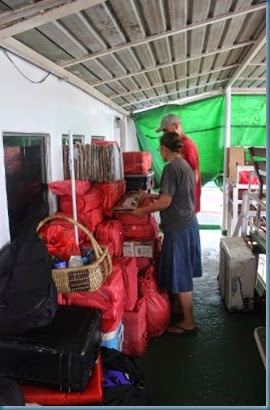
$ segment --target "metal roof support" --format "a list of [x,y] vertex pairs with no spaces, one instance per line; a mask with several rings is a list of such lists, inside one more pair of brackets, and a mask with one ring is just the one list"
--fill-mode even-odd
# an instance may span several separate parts
[[68,71],[59,66],[48,59],[42,56],[33,50],[13,38],[0,41],[0,45],[8,49],[30,62],[45,70],[50,72],[60,78],[67,81],[69,83],[74,85],[93,97],[120,113],[125,115],[129,115],[129,112],[124,109],[105,96],[89,84]]
[[226,85],[226,88],[232,86],[235,82],[241,75],[248,66],[256,56],[263,47],[265,46],[266,42],[266,29],[264,29],[252,47],[239,66],[239,67],[235,72]]
[[179,89],[173,92],[160,95],[158,95],[155,97],[151,97],[147,99],[140,100],[129,103],[123,104],[122,107],[131,106],[135,104],[137,104],[145,102],[149,102],[149,100],[151,104],[151,100],[157,99],[168,96],[183,92],[187,92],[187,91],[199,88],[204,88],[209,86],[213,86],[227,81],[229,79],[227,78],[224,79],[215,81],[203,84],[193,87],[191,87],[187,89],[182,89],[184,90]]
[[[180,82],[194,78],[198,78],[202,76],[212,74],[214,73],[223,71],[227,69],[231,69],[239,66],[237,65],[239,64],[234,64],[226,66],[225,66],[214,69],[206,72],[202,72],[197,74],[175,79],[170,81],[157,83],[158,84],[152,84],[152,85],[148,87],[140,88],[125,93],[119,94],[115,96],[112,96],[111,99],[115,99],[120,97],[124,97],[130,95],[137,94],[135,93],[150,90],[152,90],[157,87],[164,86]],[[203,87],[203,84],[199,85]],[[265,79],[261,79],[262,81]]]
[[0,14],[0,26],[9,24],[19,19],[24,18],[24,19],[28,17],[32,16],[38,13],[44,13],[48,8],[48,10],[56,7],[63,4],[65,0],[43,0],[36,4],[32,4],[9,11]]
[[245,95],[255,95],[253,94],[260,95],[266,95],[266,89],[265,87],[255,88],[250,87],[246,88],[239,88],[236,87],[232,88],[232,94]]
[[[204,93],[188,97],[184,97],[184,98],[179,100],[169,101],[165,103],[155,104],[154,107],[148,107],[132,111],[132,113],[136,113],[145,111],[150,110],[157,107],[174,104],[183,105],[188,104],[192,102],[209,98],[224,94],[224,90],[216,90],[214,91],[206,92]],[[134,101],[133,105],[137,103],[135,102]]]
[[108,84],[112,82],[120,80],[141,74],[155,71],[160,69],[175,66],[173,65],[183,64],[190,61],[196,60],[199,58],[203,58],[219,54],[223,52],[231,51],[240,48],[249,46],[254,44],[254,41],[248,41],[244,42],[212,51],[206,52],[182,59],[170,62],[170,63],[161,64],[154,66],[150,68],[142,69],[135,72],[131,72],[126,75],[118,76],[111,79],[97,82],[92,85],[97,88],[99,85]]
[[224,151],[223,174],[223,206],[222,227],[222,231],[226,230],[227,226],[227,211],[228,207],[227,200],[227,186],[226,181],[228,150],[227,148],[230,147],[231,131],[231,86],[229,86],[226,90],[225,100],[226,104],[225,109],[225,128]]
[[66,62],[62,65],[64,68],[97,58],[106,55],[110,54],[132,47],[134,47],[165,38],[178,34],[186,32],[220,22],[232,19],[232,18],[237,17],[265,9],[266,5],[263,3],[247,8],[224,14],[208,19],[188,25],[184,27],[149,36],[141,40],[137,40],[132,42],[125,43],[115,47],[107,49],[107,50],[91,54],[90,55],[71,60],[70,62]]
[[[39,14],[25,19],[26,20],[18,21],[7,27],[0,29],[0,40],[4,39],[35,28],[48,23],[86,9],[105,1],[103,0],[70,0],[66,1],[61,5],[52,9],[47,10],[44,12],[42,12],[42,4],[46,5],[45,9],[48,8],[46,0],[35,3],[36,9]],[[31,9],[34,10],[34,5]]]

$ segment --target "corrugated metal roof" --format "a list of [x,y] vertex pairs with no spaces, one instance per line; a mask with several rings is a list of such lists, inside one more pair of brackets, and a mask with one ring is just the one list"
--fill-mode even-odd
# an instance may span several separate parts
[[[207,92],[220,92],[230,84],[239,92],[264,93],[266,85],[266,49],[265,45],[266,11],[266,1],[260,0],[83,0],[42,0],[38,1],[22,0],[0,0],[0,43],[5,46],[9,37],[16,39],[16,50],[20,49],[20,44],[28,47],[21,50],[34,50],[46,59],[42,59],[43,68],[47,60],[55,64],[47,66],[73,74],[92,86],[100,96],[104,95],[114,103],[128,111],[133,111],[193,96],[203,97]],[[61,8],[66,10],[61,15]]]

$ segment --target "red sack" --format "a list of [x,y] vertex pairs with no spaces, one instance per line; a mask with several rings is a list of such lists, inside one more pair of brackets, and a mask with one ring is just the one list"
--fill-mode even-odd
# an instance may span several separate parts
[[107,183],[99,183],[97,182],[92,185],[101,192],[102,192],[103,196],[102,206],[104,214],[108,216],[111,216],[111,210],[118,201],[124,196],[126,191],[126,187],[125,180],[115,182]]
[[[84,195],[76,195],[76,198],[77,212],[87,212],[99,207],[101,205],[103,198],[103,194],[98,190],[94,188],[85,193]],[[72,198],[71,196],[61,196],[60,199],[60,209],[64,212],[69,213],[73,213]]]
[[144,215],[140,217],[134,216],[132,213],[128,212],[119,212],[115,213],[115,218],[120,221],[124,225],[144,225],[148,224],[150,219],[150,215]]
[[[73,219],[73,214],[71,213],[66,213],[59,211],[58,211],[53,215],[58,216],[59,216],[59,218],[50,222],[50,225],[59,225],[65,228],[72,229],[73,231],[73,237],[74,235],[74,224],[69,222],[65,220],[60,218],[62,216],[66,216],[72,219]],[[85,233],[78,227],[78,232],[80,244],[83,241],[88,240],[89,238],[87,234]],[[78,222],[80,222],[79,218],[77,218],[78,220]]]
[[[240,171],[239,174],[239,184],[248,184],[249,182],[249,177],[250,171]],[[251,184],[254,185],[258,185],[259,183],[258,178],[256,176],[252,176],[251,179]]]
[[50,225],[46,226],[39,231],[39,235],[42,237],[46,244],[48,251],[51,256],[55,256],[58,259],[68,261],[72,255],[81,255],[79,247],[76,243],[74,236],[74,228],[67,228],[60,225]]
[[135,307],[138,297],[138,283],[137,278],[138,274],[138,270],[136,262],[136,258],[132,257],[118,257],[113,260],[113,264],[119,263],[122,269],[124,282],[126,293],[126,299],[124,307],[124,311],[132,311]]
[[[71,180],[63,180],[61,181],[55,181],[48,184],[49,190],[53,193],[60,196],[67,195],[72,196]],[[75,189],[76,195],[84,195],[91,187],[91,185],[89,181],[87,181],[75,180]]]
[[96,238],[98,242],[111,242],[113,243],[114,255],[117,256],[121,256],[123,252],[123,244],[124,240],[123,231],[123,226],[120,221],[112,220],[107,220],[97,226]]
[[150,153],[148,152],[124,152],[123,154],[124,168],[124,173],[127,174],[146,174],[151,168],[152,162],[152,158]]
[[101,145],[109,145],[114,144],[118,145],[118,142],[116,141],[111,141],[95,140],[95,139],[91,141],[92,144]]
[[135,355],[139,356],[144,354],[146,352],[148,343],[147,331],[146,314],[146,299],[143,297],[137,301],[134,311],[125,311],[123,318],[124,328],[125,329],[124,334],[123,349],[123,353],[131,355]]
[[96,227],[102,222],[104,218],[103,217],[102,211],[99,207],[88,212],[78,213],[78,219],[84,227],[86,227],[90,232],[94,234],[96,230]]
[[154,276],[154,270],[153,266],[150,266],[144,277],[139,278],[139,285],[141,294],[145,297],[146,303],[147,330],[148,337],[157,337],[162,335],[166,330],[169,324],[170,320],[170,304],[168,296],[166,292],[161,293],[158,289]]
[[124,225],[123,227],[124,235],[124,239],[127,240],[150,240],[155,238],[158,234],[158,229],[157,224],[154,218],[152,216],[149,223],[144,225]]
[[142,274],[142,273],[146,271],[146,270],[149,266],[151,262],[151,259],[146,257],[137,257],[136,260],[137,267],[138,269],[138,273]]
[[102,312],[102,332],[105,333],[115,331],[123,317],[124,309],[124,302],[126,297],[122,272],[120,265],[118,264],[113,267],[112,272],[109,276],[104,284],[95,292],[81,292],[65,294],[58,294],[58,303],[64,305],[82,306],[100,309]]
[[[60,196],[59,204],[61,211],[62,211],[66,213],[71,213],[72,215],[73,210],[72,201],[72,197],[70,196],[64,195],[66,196]],[[79,195],[76,195],[76,198],[77,212],[80,212],[84,210],[85,203],[84,200],[83,196]]]

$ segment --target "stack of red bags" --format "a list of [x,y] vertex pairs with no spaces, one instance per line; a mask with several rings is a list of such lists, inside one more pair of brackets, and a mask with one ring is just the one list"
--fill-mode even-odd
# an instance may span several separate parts
[[103,195],[103,199],[101,203],[102,211],[103,209],[103,214],[109,217],[112,217],[112,209],[119,201],[125,194],[126,190],[126,185],[125,180],[120,180],[122,181],[112,182],[103,182],[101,183],[97,182],[93,183],[93,187],[100,191]]
[[127,175],[145,174],[150,170],[152,163],[152,158],[150,153],[148,152],[124,152],[123,154],[124,166],[124,173]]

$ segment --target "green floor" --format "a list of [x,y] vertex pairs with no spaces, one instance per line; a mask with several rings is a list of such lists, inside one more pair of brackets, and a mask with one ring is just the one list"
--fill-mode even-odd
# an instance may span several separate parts
[[[143,371],[147,382],[151,389],[152,405],[157,406],[266,406],[266,373],[254,337],[254,328],[265,325],[265,307],[259,306],[251,313],[229,313],[225,308],[219,294],[217,283],[219,252],[219,231],[201,231],[203,269],[204,273],[202,278],[194,279],[194,313],[199,330],[197,334],[181,336],[170,335],[166,334],[159,338],[151,340],[146,354],[137,360]],[[179,320],[173,314],[172,321]]]

